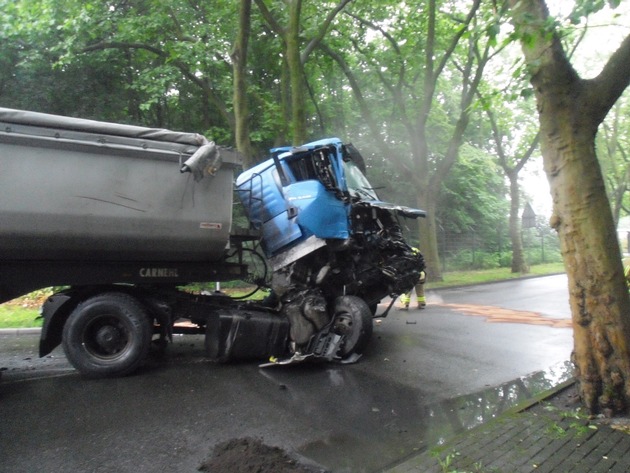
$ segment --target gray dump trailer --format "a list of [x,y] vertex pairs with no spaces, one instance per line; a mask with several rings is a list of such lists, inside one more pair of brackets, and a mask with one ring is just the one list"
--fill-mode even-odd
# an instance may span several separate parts
[[[59,285],[92,282],[108,282],[109,276],[99,276],[97,269],[119,268],[118,263],[138,263],[140,267],[129,274],[128,282],[160,280],[174,276],[180,270],[170,263],[189,263],[198,270],[220,269],[207,263],[221,261],[229,244],[232,219],[232,185],[234,168],[239,164],[237,153],[219,149],[200,135],[181,133],[47,115],[37,113],[0,109],[0,261],[4,267],[0,282],[0,302],[40,286],[44,282]],[[196,154],[206,157],[206,179],[196,179],[192,173],[179,174],[184,162]]]
[[[128,375],[142,364],[153,342],[166,342],[177,330],[205,334],[208,357],[222,361],[238,358],[273,358],[275,363],[289,363],[313,359],[354,362],[370,337],[375,307],[381,298],[411,289],[423,267],[422,259],[403,240],[396,218],[423,216],[423,212],[379,202],[356,165],[363,164],[358,153],[335,139],[295,148],[272,149],[272,157],[256,171],[244,173],[236,189],[252,225],[246,232],[232,229],[234,171],[240,164],[239,155],[198,135],[0,108],[0,303],[42,287],[63,286],[42,307],[43,323],[39,355],[44,356],[61,343],[69,360],[83,374],[94,377]],[[236,280],[243,279],[272,289],[267,303],[236,301],[220,293],[207,295],[191,294],[179,288],[187,283]],[[273,260],[274,275],[267,274],[266,259]],[[250,248],[261,242],[264,255]],[[183,318],[191,322],[184,328],[175,323]],[[361,189],[352,187],[352,182],[360,182]]]

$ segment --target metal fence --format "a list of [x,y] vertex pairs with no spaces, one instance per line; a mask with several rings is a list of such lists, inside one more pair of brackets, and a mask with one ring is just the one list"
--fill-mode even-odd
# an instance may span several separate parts
[[[477,232],[461,233],[438,232],[438,248],[443,272],[459,270],[486,269],[512,266],[512,247],[507,228],[498,228],[495,234],[490,234],[481,235]],[[537,225],[536,227],[521,229],[525,262],[529,265],[562,261],[560,253],[559,240],[556,232],[546,225]]]

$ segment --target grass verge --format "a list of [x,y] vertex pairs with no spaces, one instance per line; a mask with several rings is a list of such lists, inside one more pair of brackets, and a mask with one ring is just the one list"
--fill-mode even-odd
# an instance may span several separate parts
[[[493,282],[518,278],[525,276],[539,276],[565,272],[562,263],[556,263],[532,266],[528,274],[511,273],[510,268],[501,268],[486,270],[444,272],[443,281],[427,281],[427,289],[479,284],[489,282]],[[0,305],[0,328],[22,328],[41,327],[43,321],[37,318],[39,314],[39,308],[52,291],[44,289]]]
[[562,263],[550,263],[533,266],[531,267],[529,273],[525,274],[521,273],[512,273],[510,268],[496,268],[484,270],[464,271],[458,271],[448,272],[443,274],[443,281],[433,281],[427,280],[426,287],[428,289],[480,284],[488,282],[494,282],[531,276],[541,276],[562,273],[566,272]]
[[42,319],[38,319],[39,313],[39,309],[25,307],[15,304],[7,304],[9,303],[0,305],[0,328],[21,328],[42,327]]

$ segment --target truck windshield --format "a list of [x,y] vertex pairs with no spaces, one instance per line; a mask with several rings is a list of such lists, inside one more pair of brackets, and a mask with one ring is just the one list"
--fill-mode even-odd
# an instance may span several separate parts
[[348,188],[348,190],[352,196],[358,197],[364,200],[379,200],[371,185],[365,176],[354,162],[350,161],[344,161],[343,163],[346,181]]

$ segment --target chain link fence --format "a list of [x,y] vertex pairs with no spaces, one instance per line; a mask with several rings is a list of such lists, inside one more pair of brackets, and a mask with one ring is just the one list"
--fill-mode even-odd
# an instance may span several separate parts
[[[479,232],[457,233],[447,232],[442,229],[438,230],[438,248],[443,272],[463,270],[473,270],[510,267],[512,260],[512,247],[507,224],[503,227],[497,228],[495,232],[487,232],[483,234]],[[521,229],[524,258],[527,265],[562,262],[558,235],[546,224],[538,222],[534,227]]]

